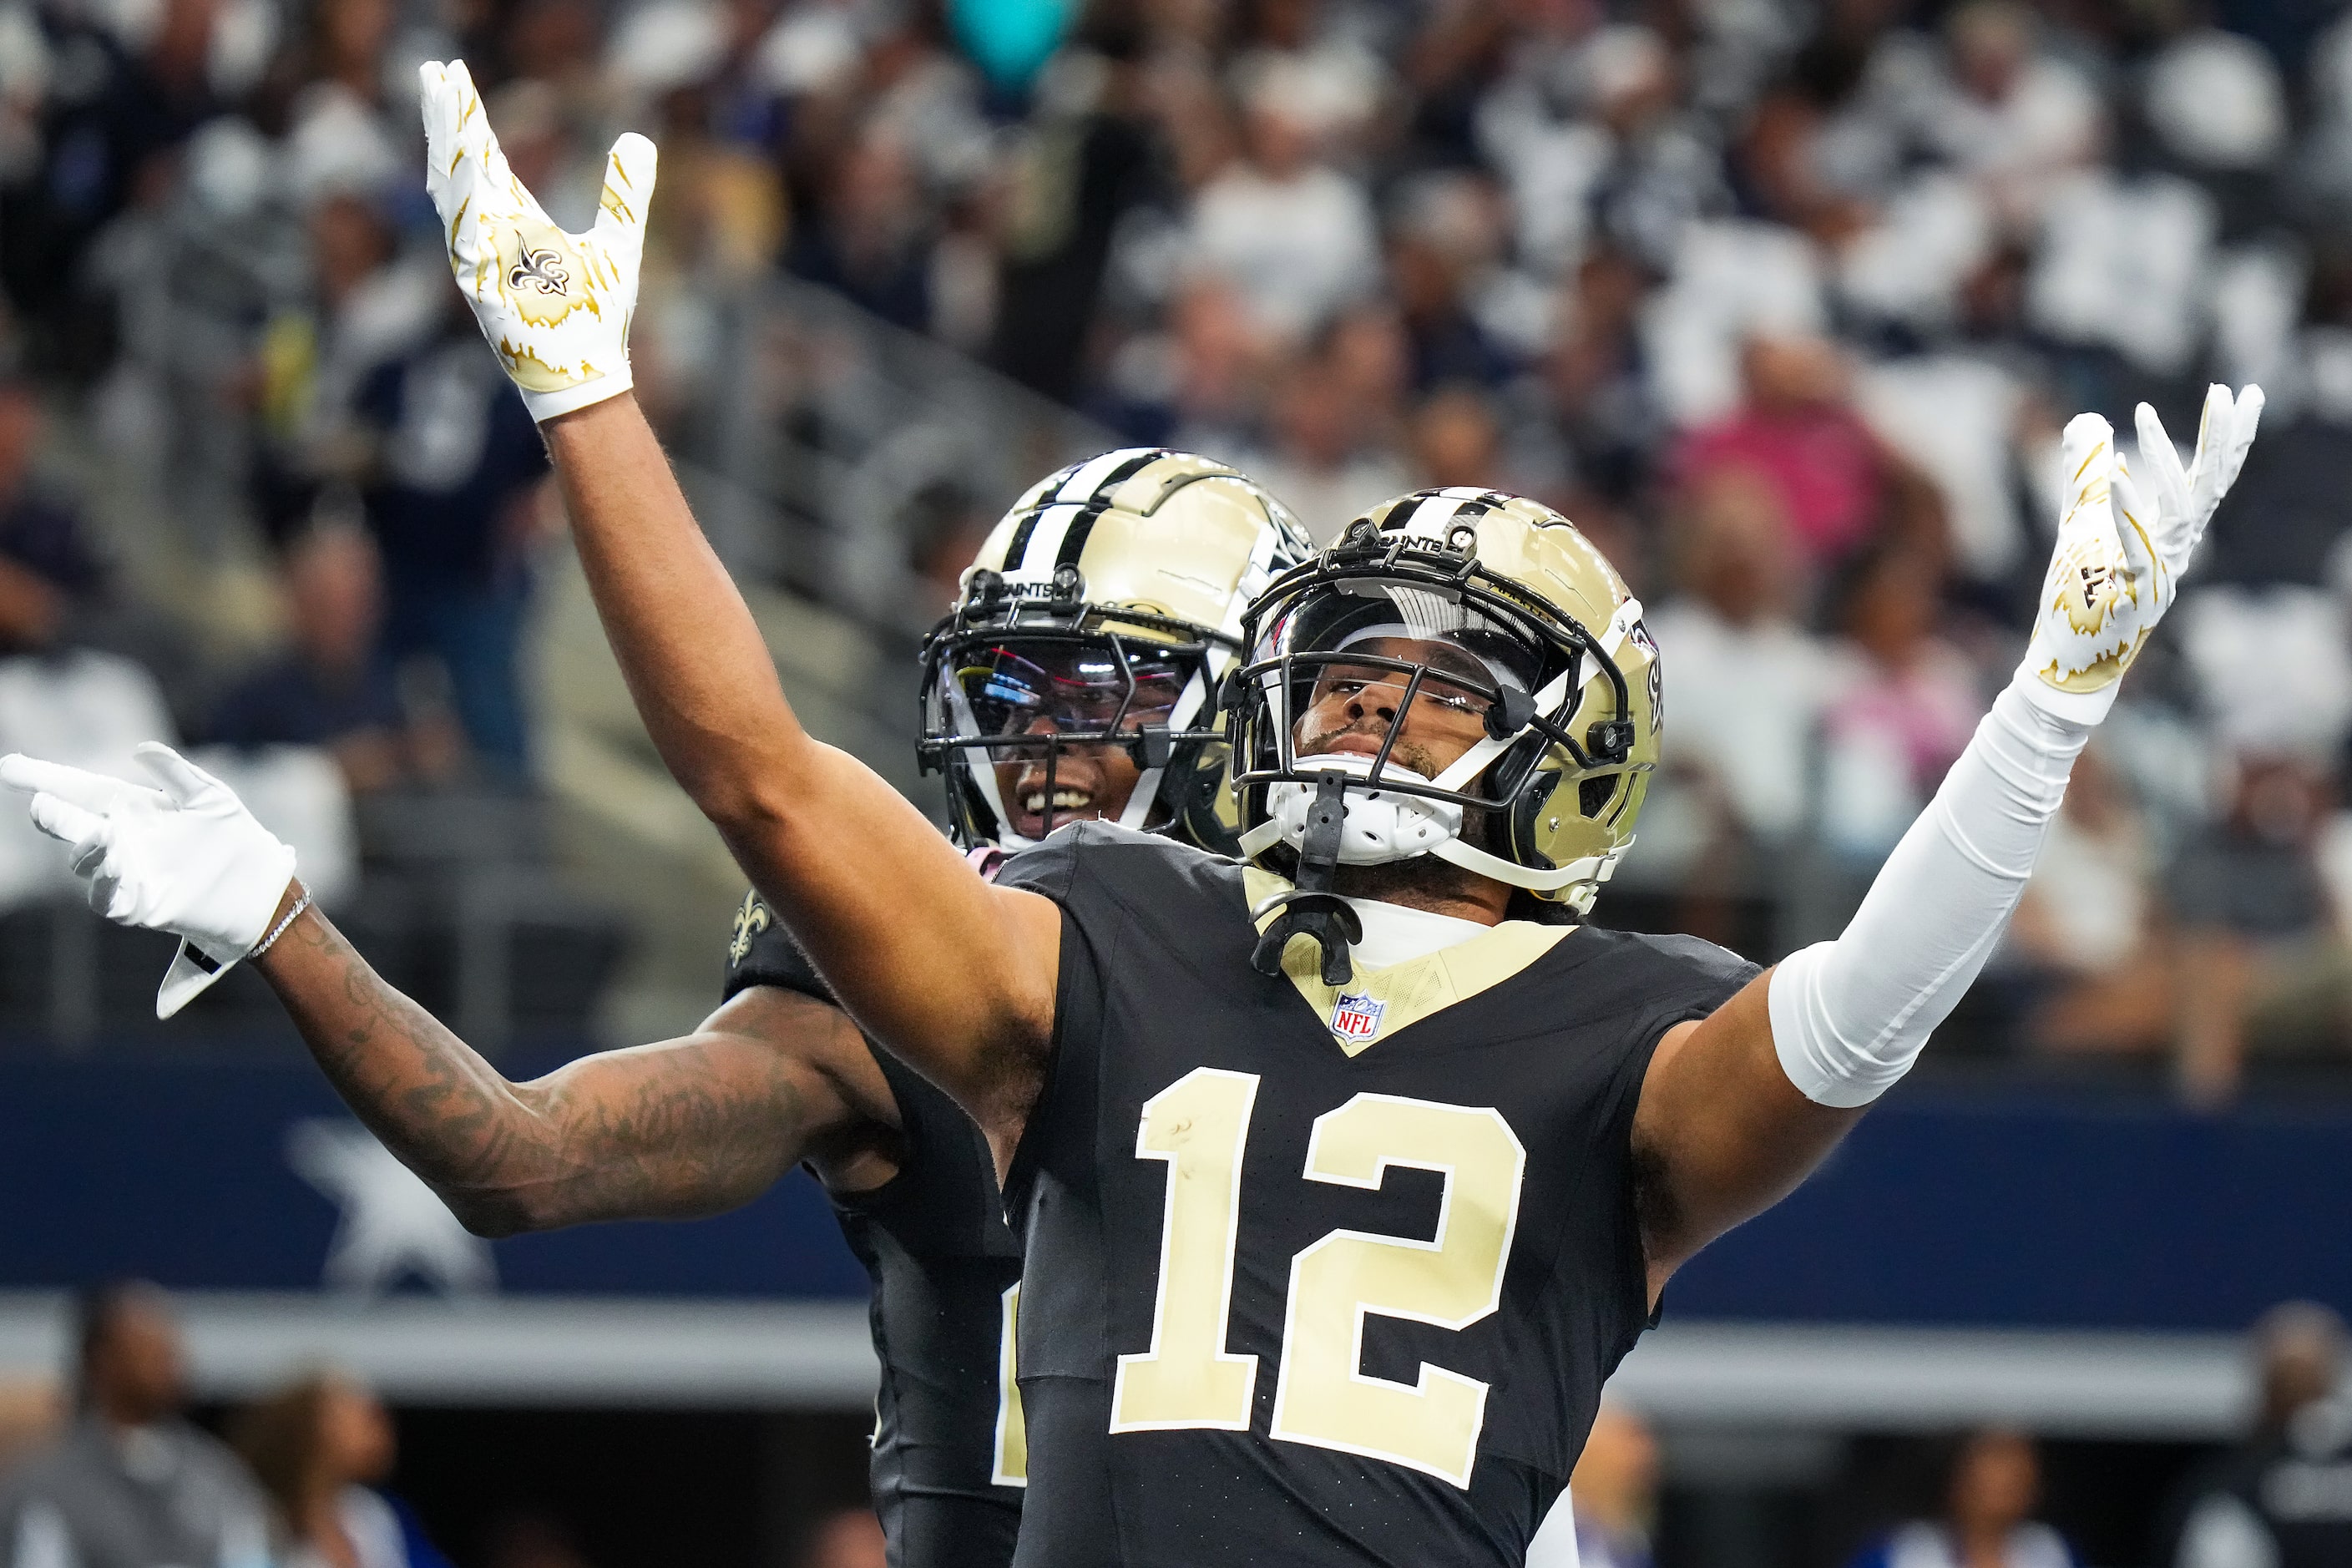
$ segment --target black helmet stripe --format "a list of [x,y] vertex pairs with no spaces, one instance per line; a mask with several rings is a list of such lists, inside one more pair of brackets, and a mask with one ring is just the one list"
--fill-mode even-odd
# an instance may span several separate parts
[[[1132,451],[1081,493],[1073,493],[1068,483],[1049,492],[1022,521],[1008,545],[1003,570],[1008,577],[1033,569],[1028,557],[1043,518],[1076,504],[1076,512],[1059,511],[1066,521],[1055,546],[1052,565],[1075,564],[1096,520],[1110,506],[1114,494],[1124,482],[1157,460],[1172,454],[1160,447]],[[1034,568],[1043,573],[1050,563],[1040,560]],[[1085,467],[1071,475],[1073,482],[1079,478]]]
[[1110,508],[1112,497],[1121,485],[1154,462],[1171,454],[1164,449],[1150,449],[1117,468],[1098,484],[1084,509],[1069,524],[1056,555],[1056,565],[1076,565],[1097,521]]
[[1004,561],[1004,571],[1008,574],[1018,570],[1025,555],[1039,520],[1050,503],[1045,503],[1033,508],[1022,518],[1008,546]]
[[1036,500],[1023,516],[1008,546],[1001,569],[1007,574],[1017,570],[1035,529],[1039,515],[1053,503],[1060,489],[1087,465],[1081,463],[1071,465],[1052,476],[1034,489]]
[[1394,502],[1378,521],[1384,529],[1393,522],[1406,530],[1425,529],[1429,536],[1437,537],[1454,523],[1469,523],[1508,502],[1510,498],[1499,492],[1462,488],[1417,492]]

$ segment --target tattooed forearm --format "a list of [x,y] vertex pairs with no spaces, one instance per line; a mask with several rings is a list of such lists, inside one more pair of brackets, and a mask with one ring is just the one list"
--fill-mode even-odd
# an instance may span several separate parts
[[719,1212],[755,1197],[802,1156],[806,1141],[840,1114],[837,1100],[799,1054],[771,1036],[780,1030],[824,1033],[850,1026],[832,1009],[792,996],[764,1016],[777,1026],[761,1035],[712,1031],[662,1044],[585,1058],[535,1083],[513,1084],[430,1014],[385,983],[321,914],[307,912],[259,963],[321,1068],[357,1116],[473,1229],[496,1236],[600,1219],[690,1215]]

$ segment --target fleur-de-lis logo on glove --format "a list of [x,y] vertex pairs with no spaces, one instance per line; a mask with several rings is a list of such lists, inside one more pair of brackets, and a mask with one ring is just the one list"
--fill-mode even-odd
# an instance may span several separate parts
[[429,191],[440,217],[453,273],[484,331],[536,419],[542,421],[618,395],[633,385],[625,345],[638,290],[646,205],[655,184],[656,154],[652,142],[634,133],[623,135],[610,151],[598,218],[584,234],[568,234],[551,223],[536,198],[516,179],[499,144],[464,62],[427,63],[420,68]]
[[554,251],[546,249],[526,251],[522,258],[510,268],[508,280],[509,289],[517,290],[529,287],[549,295],[561,294],[569,284],[570,273]]
[[2121,458],[2108,420],[2083,413],[2067,425],[2062,442],[2066,497],[2053,556],[2042,586],[2021,685],[2026,696],[2045,710],[2076,722],[2096,723],[2113,704],[2118,681],[2177,595],[2177,587],[2217,507],[2242,468],[2263,405],[2262,390],[2251,384],[2236,396],[2217,384],[2209,390],[2194,461],[2186,469],[2154,410],[2142,403],[2137,412],[2140,461],[2137,471]]

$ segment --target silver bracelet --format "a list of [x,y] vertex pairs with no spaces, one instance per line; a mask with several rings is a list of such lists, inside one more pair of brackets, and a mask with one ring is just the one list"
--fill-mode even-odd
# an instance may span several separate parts
[[247,961],[259,960],[301,914],[312,905],[313,898],[306,885],[297,902],[277,924],[246,956]]

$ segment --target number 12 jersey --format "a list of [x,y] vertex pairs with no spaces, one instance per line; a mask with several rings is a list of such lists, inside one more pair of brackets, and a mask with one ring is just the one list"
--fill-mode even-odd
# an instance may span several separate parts
[[1643,1073],[1661,1034],[1718,1005],[1756,973],[1746,962],[1698,941],[1510,921],[1460,945],[1325,988],[1305,942],[1292,945],[1292,974],[1270,978],[1251,968],[1251,906],[1281,883],[1166,839],[1087,823],[1011,860],[999,880],[1047,895],[1065,913],[1054,1056],[1004,1194],[1027,1252],[1017,1355],[1032,1463],[1017,1568],[1516,1564],[1573,1467],[1606,1378],[1647,1322],[1646,1272],[1634,1215],[1630,1131]]

